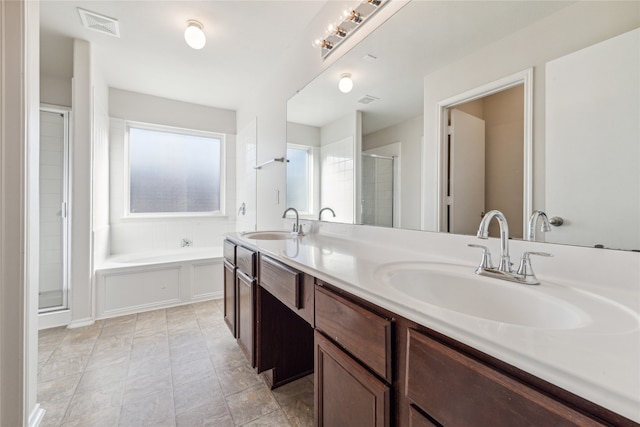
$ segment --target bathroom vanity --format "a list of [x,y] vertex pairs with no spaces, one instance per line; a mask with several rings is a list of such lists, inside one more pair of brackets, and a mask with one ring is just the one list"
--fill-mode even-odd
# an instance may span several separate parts
[[[479,280],[472,285],[488,288],[486,302],[480,294],[459,293],[459,300],[472,299],[470,307],[495,304],[490,289],[495,279],[475,277],[473,264],[467,262],[477,253],[464,247],[474,238],[460,236],[453,239],[465,255],[455,260],[441,256],[449,254],[451,238],[443,244],[437,234],[402,232],[406,235],[392,237],[389,231],[370,229],[371,237],[354,236],[342,229],[296,237],[283,233],[228,234],[224,245],[236,252],[236,274],[229,263],[224,281],[233,281],[236,286],[226,286],[225,315],[228,319],[235,308],[236,337],[247,358],[272,388],[314,372],[315,386],[315,417],[317,426],[440,426],[477,425],[506,426],[549,425],[559,426],[638,425],[640,406],[638,367],[638,311],[628,307],[619,324],[600,325],[598,318],[558,317],[552,306],[547,314],[551,323],[539,323],[535,318],[500,321],[488,317],[502,315],[499,307],[476,315],[460,314],[461,308],[431,306],[415,296],[395,290],[393,272],[403,272],[396,277],[410,286],[415,265],[443,265],[441,280]],[[253,277],[239,268],[238,253],[252,253]],[[542,285],[525,291],[544,294],[547,281],[542,274]],[[462,266],[463,275],[443,273],[453,265]],[[535,297],[528,298],[531,306],[537,304]],[[626,297],[616,289],[618,301]],[[504,282],[504,286],[527,286]],[[594,291],[588,288],[576,292]]]

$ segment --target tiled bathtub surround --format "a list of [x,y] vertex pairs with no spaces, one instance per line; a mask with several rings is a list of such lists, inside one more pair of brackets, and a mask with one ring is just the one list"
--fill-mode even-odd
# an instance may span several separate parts
[[96,322],[93,326],[76,329],[57,328],[40,331],[39,346],[38,402],[47,410],[41,426],[219,426],[309,426],[313,424],[313,384],[311,376],[271,391],[250,366],[223,322],[221,299],[205,302],[119,317]]

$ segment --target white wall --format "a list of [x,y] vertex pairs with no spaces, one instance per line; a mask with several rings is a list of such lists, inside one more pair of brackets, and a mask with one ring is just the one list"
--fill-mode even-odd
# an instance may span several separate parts
[[421,189],[421,173],[422,167],[421,162],[422,140],[424,121],[423,116],[421,115],[401,123],[364,136],[362,147],[364,152],[376,148],[393,143],[401,143],[400,166],[400,179],[401,183],[400,208],[401,218],[400,223],[402,228],[413,229],[420,229]]
[[105,259],[110,252],[109,241],[109,114],[109,89],[103,76],[97,67],[92,67],[93,105],[93,112],[92,116],[93,124],[92,129],[93,133],[92,180],[93,248],[92,252],[94,259],[92,264],[97,265]]
[[71,181],[70,210],[70,245],[71,243],[69,284],[70,290],[70,303],[72,314],[71,328],[93,323],[92,302],[92,219],[91,204],[92,190],[91,186],[92,176],[92,142],[93,138],[92,123],[92,116],[94,109],[92,102],[92,70],[93,61],[89,42],[82,40],[74,40],[73,89],[73,121],[70,148]]
[[[233,111],[186,103],[112,88],[109,92],[110,138],[109,156],[110,162],[110,201],[109,205],[110,241],[110,253],[115,254],[179,248],[182,238],[190,238],[195,246],[220,246],[225,232],[235,231],[236,211],[236,151],[235,140],[236,124],[235,115]],[[226,172],[226,215],[221,217],[163,218],[124,218],[125,152],[125,120],[227,134],[225,138]]]
[[423,163],[425,167],[423,212],[425,229],[434,230],[438,228],[437,215],[438,151],[439,137],[436,133],[437,103],[475,88],[534,66],[533,101],[533,177],[533,209],[544,209],[544,125],[544,64],[548,61],[638,27],[640,19],[640,2],[586,2],[582,1],[562,9],[558,12],[497,42],[483,48],[454,63],[425,76],[424,85],[425,148],[423,154]]
[[41,90],[40,91],[40,102],[46,104],[54,105],[58,106],[71,107],[72,103],[72,84],[71,79],[61,77],[46,75],[46,69],[41,71],[45,74],[41,74],[40,79]]
[[[256,195],[256,178],[257,170],[253,168],[256,164],[257,140],[257,123],[255,119],[248,123],[245,127],[238,130],[236,148],[236,202],[235,206],[231,207],[237,215],[236,227],[236,231],[255,231],[257,222]],[[240,211],[240,207],[244,204],[243,214]]]

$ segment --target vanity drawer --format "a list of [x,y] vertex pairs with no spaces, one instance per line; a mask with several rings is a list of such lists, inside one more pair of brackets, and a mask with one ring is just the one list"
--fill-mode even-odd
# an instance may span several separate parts
[[376,373],[390,383],[392,382],[392,321],[368,310],[338,295],[322,286],[316,286],[315,303],[316,327],[340,346],[365,364]]
[[252,251],[241,246],[236,246],[236,267],[247,275],[252,278],[256,277],[256,253]]
[[469,425],[488,425],[497,427],[540,426],[600,426],[603,425],[564,404],[508,376],[413,329],[408,329],[408,347],[406,370],[406,395],[416,405],[443,426]]
[[223,255],[224,257],[227,261],[235,266],[236,262],[236,245],[231,242],[228,240],[224,240],[223,243]]
[[300,298],[300,286],[302,273],[268,257],[261,255],[260,260],[260,285],[283,303],[293,309],[301,309]]

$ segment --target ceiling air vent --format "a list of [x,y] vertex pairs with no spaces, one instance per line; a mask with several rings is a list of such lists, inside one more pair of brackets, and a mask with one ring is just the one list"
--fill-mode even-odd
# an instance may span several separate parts
[[78,11],[84,27],[96,31],[116,37],[120,37],[118,20],[104,16],[78,7]]
[[357,101],[358,102],[364,104],[368,104],[373,102],[379,99],[377,97],[369,95],[365,95],[365,96]]

